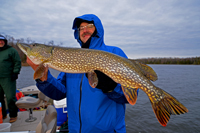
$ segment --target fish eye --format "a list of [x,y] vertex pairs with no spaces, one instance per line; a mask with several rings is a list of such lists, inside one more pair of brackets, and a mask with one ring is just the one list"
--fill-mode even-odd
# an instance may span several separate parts
[[38,43],[33,43],[32,46],[35,47],[33,46],[38,46]]

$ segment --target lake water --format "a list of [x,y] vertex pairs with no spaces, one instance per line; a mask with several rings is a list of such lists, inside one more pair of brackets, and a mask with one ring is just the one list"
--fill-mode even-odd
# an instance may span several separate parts
[[[140,90],[137,102],[134,106],[127,104],[126,109],[126,120],[125,118],[126,123],[127,133],[195,133],[200,132],[200,74],[200,65],[150,65],[156,72],[158,76],[158,80],[154,84],[160,88],[166,91],[172,95],[188,108],[189,112],[185,114],[179,115],[172,115],[171,118],[166,127],[161,126],[157,120],[151,106],[151,104],[146,94],[141,90]],[[17,81],[17,88],[21,88],[36,84],[33,79],[33,75],[34,71],[29,67],[22,67],[21,72]],[[51,72],[56,78],[59,73],[58,71],[51,69]]]

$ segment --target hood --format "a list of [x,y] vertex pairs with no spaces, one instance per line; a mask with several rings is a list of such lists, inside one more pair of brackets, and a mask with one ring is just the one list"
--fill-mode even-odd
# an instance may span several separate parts
[[5,44],[3,47],[0,47],[0,51],[2,51],[11,47],[12,46],[7,45],[7,40],[4,36],[0,35],[0,40],[4,40]]
[[75,18],[74,20],[72,29],[74,30],[74,34],[75,40],[76,38],[79,43],[81,47],[82,45],[82,43],[79,37],[79,33],[78,28],[79,28],[78,26],[80,25],[80,21],[86,21],[93,22],[96,28],[96,33],[97,31],[96,35],[91,37],[91,39],[89,47],[91,49],[100,49],[105,46],[104,42],[103,37],[104,39],[104,30],[102,24],[100,20],[96,15],[92,14],[86,14]]
[[4,40],[5,44],[6,46],[7,44],[7,40],[4,36],[0,35],[0,40]]

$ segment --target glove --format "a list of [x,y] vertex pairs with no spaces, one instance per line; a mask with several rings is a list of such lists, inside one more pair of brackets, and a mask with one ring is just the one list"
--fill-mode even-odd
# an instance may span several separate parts
[[15,80],[18,79],[18,73],[13,73],[11,76],[11,80]]
[[96,88],[101,89],[103,93],[107,93],[113,91],[117,85],[118,84],[109,77],[100,71],[96,70],[95,71],[96,75],[97,73],[98,81],[98,86],[97,84]]

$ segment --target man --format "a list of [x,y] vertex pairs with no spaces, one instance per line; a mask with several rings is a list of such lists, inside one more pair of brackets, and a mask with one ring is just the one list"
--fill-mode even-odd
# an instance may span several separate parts
[[[43,82],[37,78],[37,85],[40,91],[41,91],[49,97],[53,99],[59,100],[63,98],[67,97],[68,118],[68,122],[69,132],[98,133],[115,133],[113,132],[126,133],[125,122],[125,104],[127,101],[123,93],[120,85],[115,82],[110,78],[101,72],[99,71],[95,71],[99,80],[98,84],[96,88],[92,88],[89,84],[87,77],[87,74],[75,74],[65,73],[61,72],[56,80],[51,74],[49,70],[42,78],[47,80]],[[110,46],[106,46],[103,39],[104,35],[104,32],[102,24],[100,20],[97,16],[91,14],[88,14],[75,18],[73,25],[74,32],[74,36],[82,48],[96,49],[110,52],[127,58],[123,51],[116,47]],[[38,67],[32,63],[28,58],[27,61],[32,67],[34,70]]]
[[4,94],[6,95],[7,105],[8,103],[8,108],[10,119],[10,123],[15,122],[17,119],[17,115],[18,109],[16,105],[15,106],[16,99],[15,94],[16,96],[16,80],[18,77],[19,72],[20,74],[21,65],[21,61],[18,52],[12,47],[8,45],[7,44],[7,40],[4,36],[0,35],[0,101],[2,104],[2,109],[3,119],[7,118],[7,114],[5,104],[4,98]]

